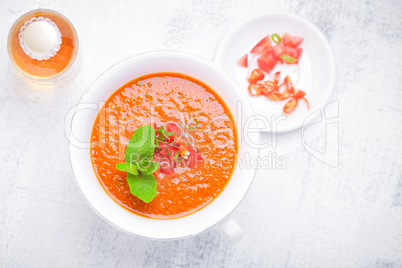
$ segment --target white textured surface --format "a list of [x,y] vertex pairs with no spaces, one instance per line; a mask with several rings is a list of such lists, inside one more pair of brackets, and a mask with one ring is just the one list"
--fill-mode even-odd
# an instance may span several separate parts
[[[133,1],[15,1],[1,0],[0,5],[0,141],[0,267],[121,267],[144,266],[265,267],[402,267],[402,144],[400,136],[402,129],[401,87],[402,67],[400,49],[402,45],[402,2],[398,1],[287,1],[262,0],[258,1]],[[104,222],[87,205],[75,183],[69,161],[68,144],[64,134],[64,117],[90,83],[103,71],[113,63],[135,53],[165,48],[191,52],[212,60],[217,43],[230,28],[248,15],[271,10],[287,11],[300,15],[318,26],[329,40],[337,62],[338,76],[333,100],[338,100],[339,110],[339,154],[339,165],[334,168],[314,158],[302,145],[300,130],[279,135],[275,146],[271,135],[265,134],[261,138],[271,146],[260,152],[265,157],[271,151],[286,159],[286,169],[259,169],[250,192],[232,215],[247,230],[244,239],[234,245],[227,242],[214,230],[209,230],[194,238],[168,242],[146,240],[125,234]],[[83,60],[80,72],[71,84],[53,91],[38,91],[31,88],[17,76],[7,55],[6,38],[12,24],[21,14],[40,7],[54,9],[67,16],[75,26],[80,38]],[[305,130],[307,144],[320,150],[325,148],[325,129],[322,123]],[[328,138],[325,162],[337,165],[337,141],[333,125]],[[326,111],[336,113],[336,103]]]

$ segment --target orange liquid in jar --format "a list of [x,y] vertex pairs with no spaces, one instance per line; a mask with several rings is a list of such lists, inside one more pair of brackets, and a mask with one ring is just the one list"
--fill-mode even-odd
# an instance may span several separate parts
[[[78,49],[78,38],[74,28],[69,20],[61,14],[55,11],[42,9],[29,12],[20,17],[14,24],[10,31],[8,39],[8,49],[10,57],[14,65],[23,73],[29,77],[40,80],[45,80],[54,78],[60,76],[65,73],[70,69],[75,61]],[[19,43],[19,36],[20,30],[24,23],[34,17],[42,17],[47,18],[56,24],[61,34],[62,44],[61,42],[60,49],[56,54],[56,55],[47,60],[39,60],[33,59],[25,53]]]

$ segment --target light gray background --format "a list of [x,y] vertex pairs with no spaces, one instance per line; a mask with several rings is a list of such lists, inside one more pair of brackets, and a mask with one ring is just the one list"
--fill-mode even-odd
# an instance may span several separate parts
[[[402,1],[275,1],[271,0],[249,1],[81,1],[16,1],[0,0],[0,173],[0,267],[135,267],[139,266],[268,267],[402,267],[402,87],[402,40]],[[286,159],[286,169],[259,169],[248,195],[232,215],[245,228],[246,236],[236,245],[229,244],[213,228],[193,238],[166,242],[152,241],[128,235],[107,224],[90,209],[75,183],[69,161],[68,142],[64,134],[64,117],[93,80],[112,64],[133,54],[158,49],[172,49],[190,52],[212,60],[220,40],[237,23],[246,17],[264,11],[285,11],[300,15],[315,24],[328,39],[336,59],[338,75],[332,101],[338,100],[330,108],[336,116],[326,136],[324,123],[306,129],[306,139],[310,147],[327,151],[320,159],[338,167],[332,167],[313,157],[302,145],[300,130],[278,135],[276,146],[271,135],[263,134],[261,139],[270,146],[260,151],[263,157],[273,152]],[[6,46],[8,31],[14,21],[25,12],[40,7],[54,9],[67,16],[78,30],[83,60],[80,72],[68,86],[51,91],[34,90],[18,77],[8,57]],[[339,130],[339,144],[336,134]]]

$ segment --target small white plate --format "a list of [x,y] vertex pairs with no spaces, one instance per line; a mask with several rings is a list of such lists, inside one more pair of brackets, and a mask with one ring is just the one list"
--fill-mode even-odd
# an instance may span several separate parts
[[[259,121],[261,131],[276,132],[283,132],[300,128],[308,117],[327,103],[334,88],[335,76],[335,64],[330,47],[326,39],[316,26],[305,20],[295,15],[286,13],[264,13],[247,19],[239,24],[225,37],[216,51],[215,62],[222,67],[231,76],[236,80],[252,105]],[[301,45],[303,52],[299,64],[295,65],[278,64],[270,74],[281,70],[281,76],[290,75],[296,89],[304,90],[306,97],[310,104],[310,110],[302,99],[296,109],[287,116],[281,110],[288,100],[280,102],[273,102],[262,96],[251,96],[248,92],[248,86],[247,75],[250,70],[237,66],[237,62],[243,55],[247,53],[263,38],[268,35],[277,34],[281,35],[287,33],[305,38]],[[249,65],[255,63],[253,59],[249,59]]]

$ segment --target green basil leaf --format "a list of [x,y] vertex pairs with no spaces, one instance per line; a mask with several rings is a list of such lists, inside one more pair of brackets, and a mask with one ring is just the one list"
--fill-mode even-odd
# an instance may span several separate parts
[[156,171],[159,167],[159,163],[157,161],[147,160],[149,159],[145,159],[143,160],[142,160],[137,163],[137,167],[140,172],[147,174],[151,174]]
[[136,175],[138,175],[138,170],[136,166],[136,165],[128,163],[117,163],[116,166],[117,169],[121,171],[127,172]]
[[134,133],[129,142],[126,149],[125,156],[126,162],[134,164],[142,159],[152,159],[155,145],[155,132],[154,128],[150,125],[143,125],[137,129]]
[[127,177],[127,181],[129,185],[131,193],[136,196],[143,201],[147,203],[151,202],[154,198],[156,196],[157,190],[157,185],[155,177],[153,174],[148,174],[140,173],[137,175],[133,175],[135,174],[128,173]]

